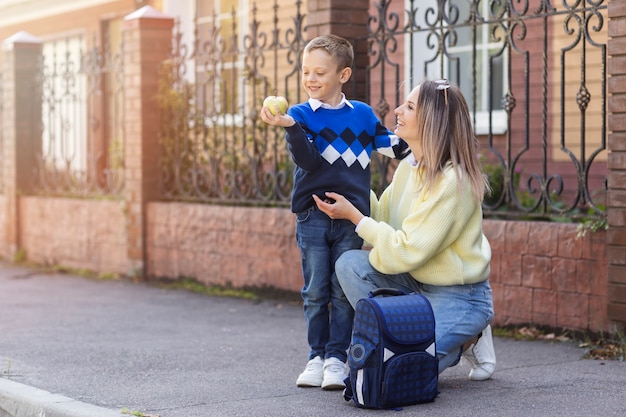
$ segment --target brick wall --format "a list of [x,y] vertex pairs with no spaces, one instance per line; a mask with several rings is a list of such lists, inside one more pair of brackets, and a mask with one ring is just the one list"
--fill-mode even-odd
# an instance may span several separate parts
[[[493,253],[490,281],[494,292],[495,325],[515,325],[530,324],[579,330],[606,331],[612,327],[607,314],[608,288],[606,232],[590,233],[579,239],[575,224],[485,220],[484,232],[491,244]],[[147,276],[151,278],[193,278],[205,284],[236,287],[275,288],[298,293],[302,285],[299,251],[295,241],[295,219],[289,209],[228,207],[199,204],[153,202],[147,205]],[[127,272],[126,243],[126,213],[122,202],[33,197],[21,197],[20,204],[22,247],[31,261],[44,265],[57,265],[106,273],[113,272],[123,274]]]
[[4,194],[0,194],[0,230],[5,232],[0,234],[0,256],[4,255],[9,253],[6,236],[6,230],[1,226],[7,224],[7,199]]
[[[4,88],[3,143],[4,196],[0,200],[0,219],[4,218],[1,249],[3,256],[10,258],[19,250],[23,250],[30,260],[104,272],[128,272],[167,278],[192,277],[208,284],[257,287],[272,287],[298,292],[301,286],[300,257],[295,241],[294,216],[286,209],[240,208],[194,204],[158,202],[158,172],[155,126],[158,115],[152,99],[156,91],[156,65],[167,55],[173,21],[152,10],[144,10],[125,21],[127,58],[127,108],[126,191],[122,202],[51,198],[25,196],[19,187],[21,175],[33,167],[16,156],[17,143],[33,137],[30,124],[16,122],[27,120],[30,110],[16,93],[15,86]],[[485,232],[493,247],[492,276],[497,324],[536,324],[584,330],[611,330],[616,322],[624,324],[626,315],[626,137],[626,68],[623,64],[626,53],[626,4],[611,0],[610,80],[609,193],[608,212],[611,230],[576,239],[575,224],[485,221]],[[32,57],[37,44],[17,43],[18,50],[4,50],[4,74],[17,74],[14,57]],[[339,27],[340,16],[330,13],[330,26],[324,29]]]
[[237,288],[246,287],[272,287],[289,291],[299,292],[301,288],[300,255],[295,242],[295,226],[293,214],[286,209],[230,207],[179,203],[150,203],[148,209],[148,227],[147,242],[148,262],[147,275],[170,278],[189,277],[210,285],[229,285]]
[[[497,325],[534,324],[559,328],[599,331],[610,327],[607,317],[607,269],[605,232],[591,233],[582,238],[577,238],[576,224],[500,221],[486,220],[484,232],[493,247],[491,282],[493,286]],[[148,213],[148,275],[159,277],[193,277],[206,284],[231,285],[235,287],[272,287],[297,292],[301,289],[300,253],[296,245],[294,215],[286,209],[238,208],[182,203],[150,203]]]
[[602,231],[577,238],[578,232],[575,224],[486,220],[484,232],[491,244],[493,252],[491,282],[494,294],[495,322],[501,325],[532,323],[556,328],[605,330],[610,327],[606,310],[607,298],[607,272],[606,233]]
[[21,249],[26,253],[28,260],[41,265],[60,266],[99,272],[127,274],[126,235],[126,217],[123,202],[41,197],[28,197],[22,196],[20,200],[19,208],[21,221],[20,226]]

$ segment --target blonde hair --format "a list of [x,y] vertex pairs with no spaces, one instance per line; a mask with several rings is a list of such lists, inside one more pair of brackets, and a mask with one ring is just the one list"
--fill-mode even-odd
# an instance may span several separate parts
[[421,140],[422,152],[423,156],[421,162],[425,168],[425,189],[432,187],[448,162],[451,162],[459,181],[468,181],[476,198],[482,203],[485,193],[490,189],[488,181],[482,170],[478,155],[478,141],[474,133],[468,106],[462,92],[457,86],[449,84],[447,80],[424,81],[420,86],[416,107],[417,116],[418,136]]
[[330,54],[338,65],[338,71],[340,71],[347,67],[351,68],[353,64],[354,56],[353,48],[350,42],[339,36],[331,34],[316,37],[307,44],[304,49],[305,53],[318,49],[323,49]]

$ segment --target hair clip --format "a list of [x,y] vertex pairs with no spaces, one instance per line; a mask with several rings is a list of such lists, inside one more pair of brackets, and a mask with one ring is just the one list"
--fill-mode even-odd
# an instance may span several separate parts
[[436,85],[437,90],[443,90],[444,94],[445,101],[446,107],[448,104],[448,100],[447,91],[450,86],[449,81],[446,79],[440,79],[434,81]]

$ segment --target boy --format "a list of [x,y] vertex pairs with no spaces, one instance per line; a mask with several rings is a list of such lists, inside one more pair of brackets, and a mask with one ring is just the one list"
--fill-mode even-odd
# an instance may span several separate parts
[[316,195],[323,199],[325,191],[338,190],[363,212],[369,213],[370,183],[370,157],[373,150],[399,159],[408,153],[408,145],[383,126],[369,105],[358,101],[348,101],[341,88],[351,78],[354,55],[352,46],[347,40],[335,35],[324,35],[311,40],[304,49],[302,60],[302,84],[309,97],[308,101],[291,107],[285,115],[281,115],[278,108],[274,108],[274,116],[268,107],[263,107],[261,117],[267,124],[285,127],[288,148],[295,163],[294,184],[291,199],[291,210],[296,214],[296,240],[301,253],[304,283],[302,294],[310,350],[308,364],[295,383],[301,387],[321,387],[326,390],[343,389],[348,370],[346,363],[354,313],[337,280],[334,269],[335,262],[346,250],[362,248],[363,241],[356,233],[353,224],[346,220],[332,220],[317,208],[312,197]]

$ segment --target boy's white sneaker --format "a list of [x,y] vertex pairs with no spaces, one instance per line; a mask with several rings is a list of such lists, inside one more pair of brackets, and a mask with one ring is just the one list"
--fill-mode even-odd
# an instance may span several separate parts
[[466,360],[471,367],[469,375],[469,379],[474,380],[485,380],[490,378],[495,371],[496,359],[492,336],[491,327],[489,324],[483,331],[477,342],[473,344],[462,354],[462,358]]
[[324,360],[319,356],[318,356],[310,360],[309,360],[304,370],[297,379],[296,383],[298,387],[320,387],[322,384],[324,373],[323,367],[324,365]]
[[348,369],[347,364],[334,357],[324,360],[323,371],[323,381],[321,387],[325,390],[336,390],[345,388],[344,380],[348,375]]

